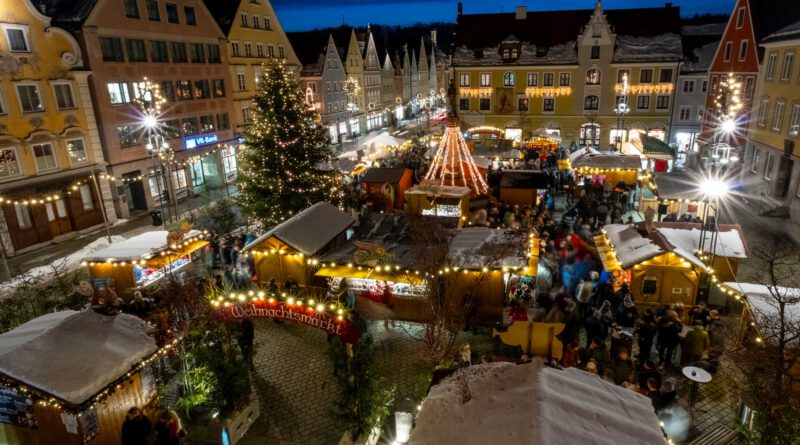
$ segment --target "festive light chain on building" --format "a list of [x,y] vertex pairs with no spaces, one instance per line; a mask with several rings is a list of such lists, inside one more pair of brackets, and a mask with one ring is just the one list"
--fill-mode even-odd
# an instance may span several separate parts
[[492,95],[494,91],[494,87],[460,87],[459,90],[459,95],[462,96],[471,98],[482,97],[487,97]]
[[603,168],[583,167],[579,167],[574,170],[581,174],[586,174],[588,173],[592,174],[596,174],[613,171],[616,172],[624,172],[639,171],[639,169],[615,168]]
[[134,374],[140,371],[159,358],[168,356],[170,353],[177,352],[179,343],[182,339],[177,337],[134,366],[124,375],[114,381],[81,405],[76,405],[48,394],[35,388],[14,380],[3,377],[0,377],[0,383],[5,387],[30,397],[37,399],[35,404],[45,407],[53,407],[63,412],[71,414],[76,414],[79,418],[85,410],[93,409],[99,404],[103,404],[116,390],[124,388],[126,382],[130,380]]
[[332,268],[341,266],[360,271],[380,272],[387,273],[402,273],[406,275],[415,275],[428,277],[453,273],[484,273],[501,271],[504,272],[517,272],[519,271],[530,272],[530,266],[509,266],[468,268],[456,266],[447,266],[434,271],[427,272],[421,270],[406,268],[396,265],[365,266],[352,263],[321,262],[316,259],[306,259],[306,265]]
[[741,99],[741,83],[734,77],[733,73],[727,73],[729,74],[721,79],[717,94],[715,97],[715,105],[717,112],[717,119],[721,124],[729,121],[735,121],[743,106]]
[[625,85],[622,83],[617,83],[614,87],[615,93],[641,95],[660,94],[671,94],[674,88],[673,83],[653,83],[627,84],[627,92],[625,92]]
[[284,303],[290,306],[304,307],[307,311],[312,312],[314,311],[336,316],[337,320],[342,321],[349,316],[349,309],[337,300],[325,299],[319,300],[312,298],[303,298],[294,294],[285,292],[271,292],[267,290],[252,290],[245,292],[226,292],[216,287],[209,296],[210,304],[215,307],[228,307],[236,304],[248,302],[266,302],[270,304]]
[[107,258],[106,261],[81,261],[81,266],[113,265],[112,267],[124,266],[129,264],[134,265],[144,265],[150,260],[155,258],[178,253],[178,249],[182,247],[187,247],[195,242],[207,239],[208,231],[204,230],[202,234],[185,239],[180,243],[171,245],[162,249],[157,250],[145,255],[139,260],[121,260],[119,261],[114,258]]
[[525,95],[529,97],[536,97],[534,98],[543,97],[571,96],[572,92],[572,87],[527,87],[525,90]]

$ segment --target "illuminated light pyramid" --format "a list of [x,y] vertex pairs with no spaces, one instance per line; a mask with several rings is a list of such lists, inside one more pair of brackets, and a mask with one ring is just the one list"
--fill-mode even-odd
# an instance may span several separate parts
[[488,187],[478,168],[475,164],[469,149],[461,133],[457,118],[450,117],[445,131],[429,170],[424,178],[424,183],[445,186],[457,186],[468,187],[477,195],[487,194]]

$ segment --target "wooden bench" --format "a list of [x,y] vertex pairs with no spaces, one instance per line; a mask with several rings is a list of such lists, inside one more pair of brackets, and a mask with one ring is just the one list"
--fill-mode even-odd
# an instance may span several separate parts
[[708,430],[704,431],[701,435],[689,443],[689,445],[729,445],[734,444],[738,441],[739,432],[731,429],[721,424],[716,424]]

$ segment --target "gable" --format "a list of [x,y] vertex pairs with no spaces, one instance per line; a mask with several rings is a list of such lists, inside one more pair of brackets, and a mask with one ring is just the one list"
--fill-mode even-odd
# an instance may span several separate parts
[[[722,37],[717,48],[709,70],[713,72],[757,72],[759,64],[752,16],[748,0],[737,0],[729,19]],[[740,61],[738,56],[741,43],[745,39],[748,43],[747,55],[744,60]],[[739,11],[744,8],[743,22],[741,26],[737,26]],[[725,61],[726,46],[729,42],[731,46],[730,59]]]

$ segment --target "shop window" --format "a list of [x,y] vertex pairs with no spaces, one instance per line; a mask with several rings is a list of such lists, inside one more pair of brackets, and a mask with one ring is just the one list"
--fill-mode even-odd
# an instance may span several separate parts
[[91,189],[89,184],[81,185],[79,190],[83,209],[85,211],[90,211],[94,209],[94,205],[92,193]]
[[201,160],[195,160],[190,162],[192,185],[195,188],[201,186],[205,184],[203,169]]
[[17,222],[20,229],[28,229],[33,227],[32,220],[29,211],[28,206],[19,203],[15,203],[14,206]]
[[238,169],[236,155],[234,148],[228,148],[221,151],[222,158],[223,162],[224,171],[226,174],[236,172]]
[[186,173],[182,167],[172,172],[172,176],[173,186],[176,191],[182,189],[187,188],[187,184]]

